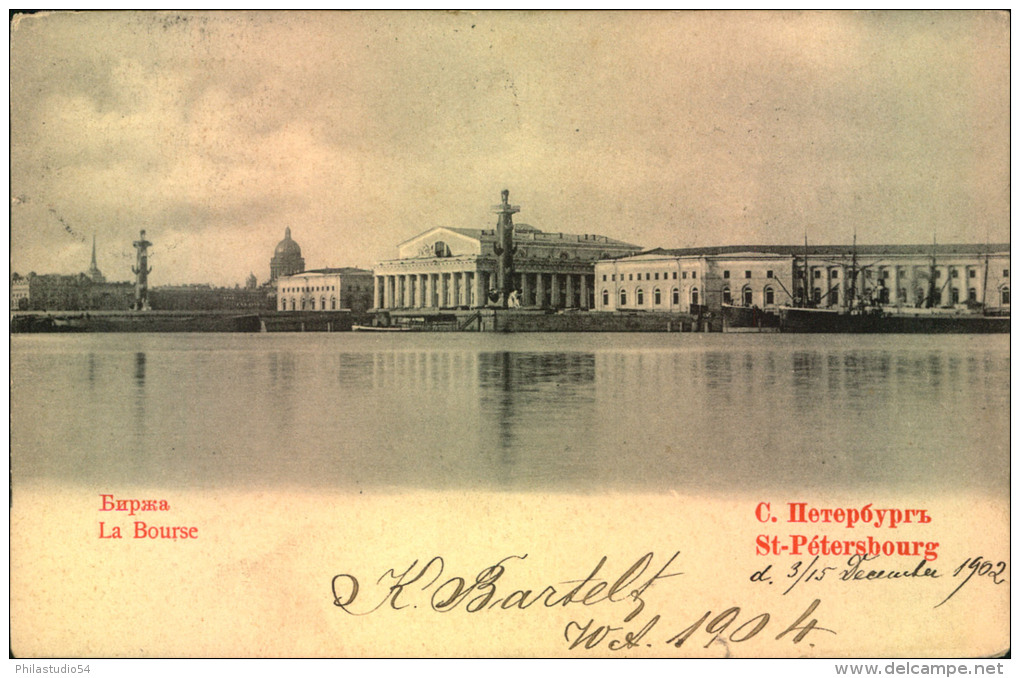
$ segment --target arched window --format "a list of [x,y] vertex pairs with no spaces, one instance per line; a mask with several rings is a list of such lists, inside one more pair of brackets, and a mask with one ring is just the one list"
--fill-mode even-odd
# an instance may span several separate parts
[[[960,300],[960,291],[956,288],[951,288],[951,294],[952,304],[958,304]],[[954,275],[956,273],[955,268],[953,271]]]
[[315,301],[314,297],[309,300],[310,306],[310,310],[315,310]]
[[671,292],[671,304],[674,306],[679,306],[679,289],[674,287]]
[[1004,286],[1006,287],[1001,288],[1000,293],[1001,305],[1010,305],[1010,290],[1008,286]]
[[725,287],[722,291],[722,299],[724,304],[731,304],[732,302],[731,291],[729,287]]
[[605,288],[602,293],[602,303],[603,307],[609,307],[609,291]]
[[337,306],[337,302],[336,297],[331,297],[331,310],[336,310]]
[[765,305],[774,305],[774,290],[770,287],[766,287],[764,291],[765,301]]
[[291,306],[290,310],[295,312],[296,308],[296,299],[292,297],[291,302]]
[[968,301],[972,302],[976,302],[977,300],[976,288],[968,288]]
[[326,301],[324,295],[320,300],[320,307],[322,310],[326,310]]
[[839,296],[839,288],[833,288],[829,296],[829,305],[838,305],[840,297]]
[[307,299],[303,298],[301,300],[301,309],[303,312],[306,308],[306,300]]
[[698,288],[692,288],[691,293],[691,306],[699,306],[699,292]]
[[638,288],[636,292],[636,304],[640,306],[644,304],[644,298],[643,289]]
[[621,306],[625,306],[627,297],[625,289],[621,289],[619,293],[619,299],[620,297],[619,305]]
[[744,287],[742,291],[742,296],[744,306],[751,306],[753,303],[753,290],[749,287]]
[[653,303],[657,306],[661,305],[661,292],[659,288],[655,288],[653,294]]
[[821,303],[821,290],[818,286],[813,289],[812,295],[813,303],[817,305]]

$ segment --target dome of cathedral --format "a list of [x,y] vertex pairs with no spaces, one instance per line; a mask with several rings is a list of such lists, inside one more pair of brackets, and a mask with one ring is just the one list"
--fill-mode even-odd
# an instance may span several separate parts
[[276,246],[275,253],[276,257],[301,257],[301,248],[291,237],[291,232],[289,226],[285,232],[285,238]]

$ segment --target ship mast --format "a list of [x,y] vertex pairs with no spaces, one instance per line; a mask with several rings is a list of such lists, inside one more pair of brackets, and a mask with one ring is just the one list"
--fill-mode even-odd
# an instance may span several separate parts
[[855,302],[856,292],[856,282],[858,273],[857,268],[856,230],[856,226],[853,235],[853,239],[850,282],[846,304],[848,309],[852,310]]
[[808,241],[807,232],[805,228],[804,241],[804,270],[802,290],[802,306],[806,308],[810,306],[811,302],[810,289],[810,279],[809,275],[810,271],[808,261]]
[[925,305],[926,308],[932,308],[935,302],[936,280],[935,282],[936,272],[936,249],[937,245],[936,240],[936,236],[933,232],[933,245],[929,275],[929,287]]

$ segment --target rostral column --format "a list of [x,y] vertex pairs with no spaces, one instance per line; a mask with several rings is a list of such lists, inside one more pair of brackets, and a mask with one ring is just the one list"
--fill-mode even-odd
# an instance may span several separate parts
[[502,201],[500,205],[493,206],[492,211],[499,215],[496,232],[497,239],[493,249],[498,258],[496,287],[499,293],[499,305],[507,309],[510,295],[514,290],[514,276],[513,257],[516,251],[513,241],[513,229],[512,214],[519,212],[521,207],[508,204],[509,191],[505,189],[501,193]]
[[137,251],[136,258],[136,266],[132,266],[132,272],[136,274],[135,293],[135,301],[134,310],[149,310],[147,276],[152,271],[148,265],[147,260],[148,254],[146,249],[153,244],[145,239],[145,230],[140,230],[140,240],[132,242]]

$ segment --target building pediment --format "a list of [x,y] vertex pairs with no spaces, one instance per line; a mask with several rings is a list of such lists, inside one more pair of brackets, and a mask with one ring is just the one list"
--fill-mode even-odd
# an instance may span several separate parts
[[437,227],[412,238],[398,245],[398,259],[428,258],[444,258],[480,254],[482,249],[482,242],[480,237],[473,237],[446,227]]

